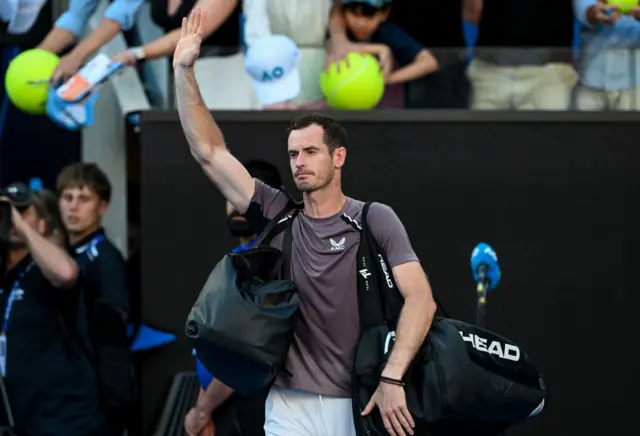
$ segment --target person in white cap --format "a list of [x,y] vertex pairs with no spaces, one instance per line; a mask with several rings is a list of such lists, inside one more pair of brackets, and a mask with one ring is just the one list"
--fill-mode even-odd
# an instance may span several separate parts
[[253,81],[256,97],[264,109],[296,109],[291,100],[298,96],[301,90],[301,77],[298,68],[300,57],[300,52],[296,45],[289,37],[282,35],[270,35],[259,39],[250,46],[245,56],[245,69]]

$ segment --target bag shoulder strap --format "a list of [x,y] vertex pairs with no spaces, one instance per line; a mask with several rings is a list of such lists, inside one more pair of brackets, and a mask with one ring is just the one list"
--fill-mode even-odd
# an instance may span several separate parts
[[[361,319],[364,313],[364,321],[380,325],[382,319],[391,329],[395,329],[404,303],[404,299],[396,283],[388,260],[385,253],[370,230],[368,223],[368,213],[372,202],[366,202],[363,208],[360,227],[361,239],[358,255],[358,296],[359,302],[364,299],[366,306],[372,306],[366,301],[375,297],[379,302],[376,307],[361,307]],[[369,289],[375,288],[374,292],[367,289],[367,280],[363,276],[361,263],[368,258],[368,263],[372,268],[365,267],[365,274],[372,274],[373,280],[369,280]],[[448,316],[443,306],[434,294],[434,300],[445,316]],[[346,216],[346,221],[357,229],[356,222]],[[371,316],[365,311],[371,311]]]
[[341,217],[347,224],[351,226],[360,233],[360,241],[357,254],[357,290],[360,324],[362,330],[379,325],[384,325],[386,321],[382,303],[384,302],[380,293],[379,279],[372,250],[369,239],[366,234],[367,230],[366,221],[370,203],[365,203],[361,216],[361,223],[359,223],[344,213]]
[[260,234],[253,247],[269,246],[274,237],[286,229],[288,221],[292,221],[303,206],[303,202],[296,202],[290,199],[290,200],[280,212],[271,220],[269,222]]

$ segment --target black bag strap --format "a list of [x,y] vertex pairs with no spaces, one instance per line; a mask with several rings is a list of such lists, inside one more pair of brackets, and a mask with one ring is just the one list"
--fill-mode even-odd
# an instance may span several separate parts
[[269,222],[260,234],[254,244],[254,247],[269,246],[274,237],[284,230],[285,230],[288,225],[288,221],[292,221],[303,206],[303,202],[296,202],[290,199],[286,206]]
[[286,224],[283,240],[282,251],[283,255],[282,274],[282,278],[287,279],[291,279],[291,266],[292,244],[292,239],[293,223],[295,218],[299,212],[300,208],[296,208],[292,213]]
[[362,211],[362,225],[344,213],[341,217],[344,221],[360,233],[361,237],[357,254],[357,289],[360,324],[362,330],[387,323],[383,306],[383,299],[380,290],[379,277],[376,270],[375,261],[372,248],[363,228],[365,224],[370,203],[366,203]]
[[[404,303],[404,300],[395,281],[391,268],[385,253],[379,245],[371,231],[368,224],[368,213],[372,202],[367,202],[363,207],[360,224],[346,215],[342,216],[345,221],[361,233],[361,239],[358,251],[358,294],[361,322],[363,328],[386,323],[389,328],[394,330]],[[448,316],[443,306],[434,294],[434,300],[445,316]],[[379,303],[374,304],[368,300],[375,300]]]

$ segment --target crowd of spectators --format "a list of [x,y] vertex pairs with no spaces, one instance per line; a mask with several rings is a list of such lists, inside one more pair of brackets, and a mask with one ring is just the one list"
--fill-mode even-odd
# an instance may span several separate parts
[[[203,48],[195,70],[206,104],[213,109],[301,109],[326,107],[319,83],[320,74],[332,63],[344,59],[349,52],[368,53],[377,57],[385,79],[385,95],[377,108],[443,108],[563,110],[632,110],[638,107],[637,82],[639,61],[636,46],[640,36],[640,8],[623,11],[611,1],[597,0],[460,0],[448,2],[394,0],[149,0],[152,20],[164,31],[164,35],[143,45],[133,46],[114,57],[132,68],[147,60],[171,57],[180,32],[181,20],[196,6],[208,11]],[[94,13],[99,0],[70,0],[69,6],[37,46],[63,55],[53,78],[58,81],[66,79],[119,32],[132,29],[144,0],[113,0],[98,27],[81,39],[89,17]],[[47,0],[13,0],[1,3],[0,12],[8,32],[22,33],[33,24]],[[256,72],[256,68],[272,66],[287,66],[285,73],[299,76],[300,86],[283,93],[279,100],[272,92],[268,101],[261,101],[253,87],[264,87],[263,80],[273,82],[270,71]],[[258,63],[248,55],[250,47],[274,35],[286,36],[297,49],[267,43]]]

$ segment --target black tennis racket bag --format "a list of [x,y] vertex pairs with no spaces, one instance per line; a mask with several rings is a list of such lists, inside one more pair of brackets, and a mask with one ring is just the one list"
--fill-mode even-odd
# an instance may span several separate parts
[[[513,342],[487,330],[459,321],[447,318],[435,318],[426,339],[403,378],[408,407],[415,421],[415,435],[444,436],[472,435],[477,436],[493,436],[501,433],[511,426],[539,413],[545,405],[546,389],[541,376],[524,351]],[[388,434],[377,409],[363,418],[361,413],[379,385],[379,378],[395,343],[395,327],[404,301],[398,290],[385,255],[369,231],[367,223],[368,202],[364,207],[360,226],[348,217],[342,217],[362,233],[358,254],[358,295],[361,329],[361,336],[356,350],[352,381],[354,420],[358,436],[380,436]]]
[[[199,359],[207,370],[223,383],[242,394],[250,395],[259,394],[270,386],[276,376],[283,367],[293,336],[299,304],[298,291],[293,281],[282,279],[288,276],[292,221],[299,208],[286,208],[268,224],[256,242],[254,248],[244,252],[227,254],[217,265],[206,282],[187,319],[186,332]],[[272,238],[284,229],[283,252],[269,246]]]

